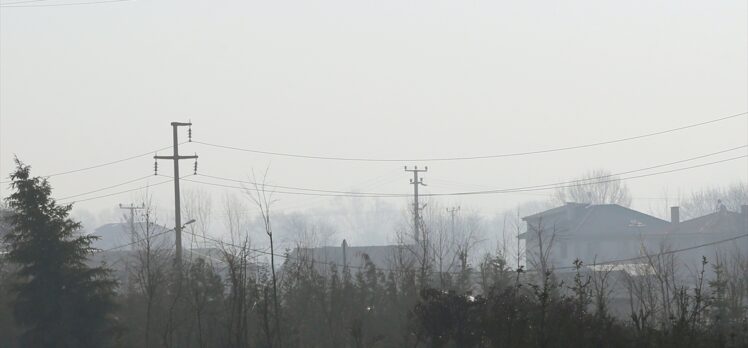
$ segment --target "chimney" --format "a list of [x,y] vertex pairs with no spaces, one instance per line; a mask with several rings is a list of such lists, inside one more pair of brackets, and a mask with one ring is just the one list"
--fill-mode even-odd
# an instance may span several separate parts
[[680,219],[679,208],[678,206],[673,206],[675,207],[671,207],[671,223],[674,224],[678,224],[680,223]]

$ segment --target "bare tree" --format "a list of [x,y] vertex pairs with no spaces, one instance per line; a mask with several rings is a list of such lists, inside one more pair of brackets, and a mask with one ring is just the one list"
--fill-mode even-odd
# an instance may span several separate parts
[[270,241],[270,249],[271,269],[273,293],[273,302],[275,314],[275,323],[276,329],[275,331],[278,345],[282,347],[282,339],[280,321],[281,312],[280,311],[277,287],[277,280],[275,266],[275,254],[273,234],[273,230],[271,222],[271,209],[275,201],[273,198],[273,192],[268,190],[266,185],[269,168],[267,168],[259,182],[257,176],[253,173],[253,187],[245,190],[247,194],[255,204],[260,213],[265,231]]
[[[189,260],[190,264],[187,274],[188,280],[189,305],[195,319],[197,328],[196,334],[200,348],[207,344],[208,335],[206,331],[210,323],[206,323],[205,317],[210,308],[211,302],[215,302],[209,293],[214,269],[214,258],[210,256],[210,250],[204,250],[208,254],[204,255],[195,250],[206,245],[212,214],[212,202],[209,193],[203,190],[195,189],[186,192],[184,196],[183,212],[186,218],[195,222],[188,225],[190,240]],[[194,259],[194,255],[198,255],[199,259]]]
[[554,271],[551,259],[553,246],[556,238],[555,227],[549,228],[546,227],[542,218],[539,218],[537,224],[528,224],[527,228],[528,237],[528,241],[531,245],[527,247],[526,255],[528,264],[535,270],[540,272],[541,281],[545,282],[546,276]]
[[631,198],[628,187],[617,176],[613,175],[607,170],[597,169],[586,173],[563,187],[558,188],[555,193],[555,201],[560,204],[567,202],[572,202],[596,204],[617,204],[627,207],[631,205]]
[[[223,200],[223,222],[228,234],[229,241],[219,243],[219,247],[227,268],[228,295],[225,305],[227,316],[226,321],[228,346],[243,348],[250,345],[249,338],[250,312],[254,305],[252,301],[252,292],[254,279],[250,273],[250,262],[253,258],[249,233],[249,221],[247,209],[237,197],[232,195],[226,195]],[[270,343],[269,329],[266,334]]]
[[135,242],[134,259],[128,261],[129,276],[133,278],[132,283],[138,293],[143,296],[145,301],[144,346],[148,348],[151,344],[154,318],[154,312],[162,300],[168,284],[168,269],[173,256],[172,248],[169,244],[170,239],[163,236],[169,232],[158,227],[152,202],[146,195],[146,202],[143,215],[143,222],[136,225],[135,234],[132,238]]
[[616,269],[614,265],[598,265],[593,261],[591,268],[590,276],[592,300],[595,307],[595,312],[599,317],[604,318],[609,315],[609,300],[614,288],[610,283],[611,281],[611,274]]
[[[403,252],[398,263],[404,266],[408,265],[417,271],[416,278],[420,288],[424,289],[430,287],[433,273],[434,264],[437,259],[434,254],[434,240],[439,234],[439,219],[443,219],[444,215],[438,205],[427,202],[423,204],[421,213],[419,215],[418,225],[414,226],[412,222],[415,213],[413,204],[408,204],[409,209],[404,212],[400,225],[396,227],[396,240]],[[447,228],[443,224],[441,228]],[[447,230],[441,230],[446,234]]]
[[456,285],[458,290],[463,293],[472,291],[470,275],[472,271],[470,264],[470,259],[476,246],[484,241],[482,234],[483,228],[483,222],[482,217],[477,214],[471,213],[456,215],[452,230],[454,237],[455,252],[453,256],[452,264],[456,264],[459,268],[459,274]]
[[[428,238],[423,239],[429,241],[428,246],[431,256],[434,260],[435,267],[438,274],[439,282],[439,286],[443,289],[451,287],[452,283],[451,274],[454,264],[454,259],[456,244],[454,226],[442,212],[441,206],[433,202],[423,214],[428,221],[428,224],[424,223],[424,230],[429,232]],[[421,235],[426,236],[426,232]]]
[[681,218],[686,219],[694,218],[713,213],[719,210],[723,207],[728,210],[733,211],[740,211],[741,205],[748,204],[748,187],[743,183],[735,183],[725,187],[713,187],[693,192],[680,202],[681,210]]
[[[183,213],[187,220],[194,220],[195,222],[189,225],[188,224],[191,248],[195,248],[205,244],[204,242],[207,240],[207,234],[210,229],[212,214],[212,201],[209,192],[201,189],[193,189],[185,192],[183,200]],[[200,241],[195,240],[197,237],[201,237]]]

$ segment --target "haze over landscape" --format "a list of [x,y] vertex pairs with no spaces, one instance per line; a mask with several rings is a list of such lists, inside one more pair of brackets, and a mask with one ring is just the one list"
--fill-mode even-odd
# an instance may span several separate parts
[[[720,2],[705,8],[702,2],[632,2],[621,5],[578,0],[561,4],[490,2],[377,2],[355,4],[343,1],[265,3],[232,1],[220,4],[184,1],[139,1],[93,6],[2,8],[0,46],[1,103],[0,172],[9,173],[14,154],[33,166],[34,173],[43,175],[100,164],[170,145],[170,122],[193,120],[194,139],[210,143],[268,151],[327,156],[383,158],[454,157],[511,153],[585,144],[663,130],[739,113],[746,110],[746,3],[737,1]],[[309,160],[259,155],[192,144],[182,146],[183,153],[199,153],[199,173],[246,180],[251,170],[262,171],[270,165],[269,180],[274,184],[319,189],[411,193],[402,165],[429,165],[424,192],[450,192],[535,185],[570,180],[591,169],[604,168],[616,173],[705,154],[745,144],[748,126],[742,117],[733,120],[633,142],[549,154],[469,161],[371,163]],[[681,196],[697,188],[733,183],[746,177],[746,160],[629,181],[635,208],[661,214]],[[153,160],[148,156],[111,166],[52,178],[56,198],[70,196],[152,174]],[[442,201],[492,215],[530,200],[542,200],[547,192],[451,197]],[[76,203],[76,214],[93,224],[118,219],[117,204],[139,200],[136,192]],[[313,210],[331,200],[283,195],[276,209]],[[169,208],[173,198],[169,184],[151,189],[158,207]],[[399,209],[405,206],[406,199],[385,199]],[[140,181],[102,194],[143,186]],[[163,162],[160,173],[170,174],[172,164]],[[225,189],[202,187],[219,196]],[[185,191],[200,186],[185,182]]]
[[[153,155],[172,156],[172,122],[192,122],[178,129],[180,154],[200,157],[181,161],[182,222],[195,219],[190,228],[205,235],[182,238],[207,258],[222,258],[203,249],[246,232],[253,247],[270,251],[270,241],[250,182],[265,180],[274,199],[270,213],[276,233],[274,248],[299,257],[309,247],[311,258],[319,264],[321,246],[339,246],[354,247],[379,267],[375,246],[419,244],[419,227],[413,227],[413,174],[403,169],[422,168],[423,230],[450,230],[470,231],[471,254],[461,265],[476,270],[484,255],[495,254],[512,269],[530,265],[532,244],[543,254],[543,243],[528,238],[547,216],[565,215],[566,221],[547,219],[581,235],[590,231],[611,231],[623,225],[660,236],[716,226],[696,219],[715,213],[743,214],[748,201],[748,7],[747,1],[647,1],[607,2],[580,0],[557,2],[468,1],[253,1],[129,0],[80,2],[76,0],[0,0],[0,200],[13,202],[10,174],[18,170],[15,157],[31,167],[31,176],[47,176],[58,203],[73,203],[71,216],[87,235],[108,224],[129,222],[121,205],[147,204],[164,230],[174,228],[173,162],[159,159],[155,176]],[[559,246],[558,259],[533,264],[533,271],[569,267],[582,250],[587,263],[603,253],[627,260],[637,246],[604,239],[599,245]],[[591,187],[574,191],[573,179],[598,175],[625,186],[621,199],[594,200]],[[676,249],[717,242],[716,237],[673,245]],[[457,269],[463,249],[457,247],[448,253]],[[725,227],[743,215],[725,215]],[[733,239],[737,232],[727,228],[723,235]],[[537,220],[520,218],[543,212]],[[280,345],[268,337],[267,346]]]

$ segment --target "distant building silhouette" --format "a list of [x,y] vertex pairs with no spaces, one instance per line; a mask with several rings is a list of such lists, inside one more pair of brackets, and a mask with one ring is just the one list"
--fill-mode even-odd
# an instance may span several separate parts
[[[126,244],[133,243],[144,236],[147,227],[145,222],[137,222],[132,226],[126,222],[120,223],[112,223],[103,225],[95,229],[92,234],[100,238],[93,242],[93,247],[102,250],[117,248],[117,250],[132,250],[135,246]],[[151,223],[149,227],[149,235],[154,235],[151,241],[153,246],[162,247],[174,247],[174,234],[167,232],[171,229],[161,225]],[[134,227],[135,235],[131,232]]]
[[[526,261],[529,267],[540,262],[541,249],[547,260],[547,266],[555,268],[567,268],[573,265],[574,260],[578,259],[588,264],[625,260],[620,263],[640,263],[640,260],[626,260],[670,250],[677,250],[712,243],[748,233],[748,206],[744,206],[741,213],[728,211],[723,206],[714,213],[686,221],[679,221],[680,214],[678,206],[671,209],[671,221],[664,220],[627,208],[614,204],[590,204],[568,203],[562,206],[524,217],[527,227],[526,231],[518,237],[525,241]],[[703,255],[712,260],[717,253],[723,253],[736,248],[744,252],[748,251],[748,238],[696,248],[678,253],[680,261],[690,264],[701,261]]]

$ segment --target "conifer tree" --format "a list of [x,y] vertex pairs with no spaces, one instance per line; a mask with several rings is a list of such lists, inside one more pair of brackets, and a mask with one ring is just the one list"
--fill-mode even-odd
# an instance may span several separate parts
[[81,224],[68,218],[72,205],[59,205],[50,197],[51,187],[47,180],[37,177],[30,177],[30,167],[16,159],[16,171],[10,175],[12,194],[5,199],[12,212],[10,219],[12,229],[5,238],[9,248],[8,258],[16,267],[13,287],[16,297],[13,304],[14,318],[23,331],[19,340],[22,347],[105,347],[109,345],[115,327],[111,314],[114,304],[113,300],[115,283],[110,277],[109,271],[102,267],[88,267],[85,260],[93,251],[91,244],[96,237],[79,235]]

